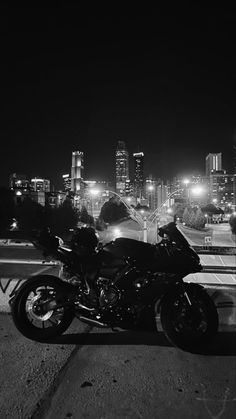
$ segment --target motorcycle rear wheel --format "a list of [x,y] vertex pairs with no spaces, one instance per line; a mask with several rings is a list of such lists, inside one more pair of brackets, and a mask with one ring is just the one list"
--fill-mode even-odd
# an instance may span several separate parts
[[46,311],[42,309],[42,304],[46,304],[51,301],[55,301],[63,295],[64,288],[57,278],[49,275],[39,275],[24,282],[17,292],[11,304],[11,311],[14,324],[21,334],[30,339],[35,341],[39,341],[43,342],[60,335],[65,332],[70,325],[74,317],[74,311],[73,307],[64,307],[56,308]]
[[182,293],[178,293],[176,289],[168,293],[164,298],[161,304],[160,313],[160,318],[163,330],[168,340],[174,345],[183,349],[190,350],[206,344],[216,335],[219,323],[217,310],[212,300],[205,290],[196,284],[185,285],[187,293],[192,305],[190,306],[187,299]]

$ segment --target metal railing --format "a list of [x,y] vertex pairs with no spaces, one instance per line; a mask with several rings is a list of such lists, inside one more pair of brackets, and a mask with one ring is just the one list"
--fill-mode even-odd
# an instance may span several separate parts
[[[235,256],[236,258],[236,247],[230,247],[208,246],[192,245],[193,249],[200,255],[206,255]],[[53,266],[60,265],[60,261],[33,260],[23,259],[16,259],[12,260],[6,259],[0,259],[0,263],[5,264],[17,264],[36,265]],[[224,265],[220,266],[216,265],[204,265],[203,268],[202,273],[215,273],[232,274],[236,274],[236,262],[235,265],[230,266],[228,265]]]

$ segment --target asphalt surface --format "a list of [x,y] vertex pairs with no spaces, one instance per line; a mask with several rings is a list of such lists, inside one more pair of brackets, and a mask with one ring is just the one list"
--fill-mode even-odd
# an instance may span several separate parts
[[[29,340],[23,337],[16,329],[9,314],[0,314],[0,359],[1,363],[0,386],[0,419],[12,418],[16,419],[27,418],[32,418],[35,412],[39,410],[43,400],[53,393],[59,382],[63,373],[64,369],[75,351],[79,348],[72,343],[65,344],[57,344],[53,345],[35,342]],[[76,328],[72,325],[68,331],[79,333],[90,329],[85,325],[77,322]]]
[[120,331],[114,332],[104,329],[94,329],[88,333],[89,328],[75,319],[70,328],[63,336],[50,343],[38,343],[30,341],[19,334],[12,323],[11,316],[0,314],[0,354],[1,364],[0,387],[0,417],[4,419],[38,418],[53,419],[71,418],[112,419],[120,418],[167,419],[211,418],[234,419],[236,410],[236,332],[220,332],[212,343],[202,351],[186,352],[172,346],[161,332],[155,333]]

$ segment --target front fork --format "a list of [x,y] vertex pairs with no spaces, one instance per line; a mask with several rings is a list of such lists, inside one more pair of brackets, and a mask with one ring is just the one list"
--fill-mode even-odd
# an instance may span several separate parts
[[[198,307],[194,303],[194,302],[190,300],[189,293],[191,297],[191,286],[192,288],[196,285],[194,284],[189,284],[189,286],[183,282],[181,282],[180,286],[181,284],[182,291],[185,301],[187,301],[188,305],[188,312],[191,316],[196,327],[198,326],[201,321],[201,314]],[[187,292],[186,288],[188,289],[189,287],[189,292]],[[202,288],[201,286],[198,287]]]

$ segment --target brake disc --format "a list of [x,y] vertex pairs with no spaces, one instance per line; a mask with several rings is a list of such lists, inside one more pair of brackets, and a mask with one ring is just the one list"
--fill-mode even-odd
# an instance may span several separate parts
[[37,308],[39,307],[38,303],[41,298],[41,296],[39,295],[37,295],[31,299],[27,306],[28,310],[28,312],[31,316],[33,318],[36,320],[45,321],[49,319],[52,315],[53,314],[53,310],[49,310],[49,311],[43,314],[37,313]]

